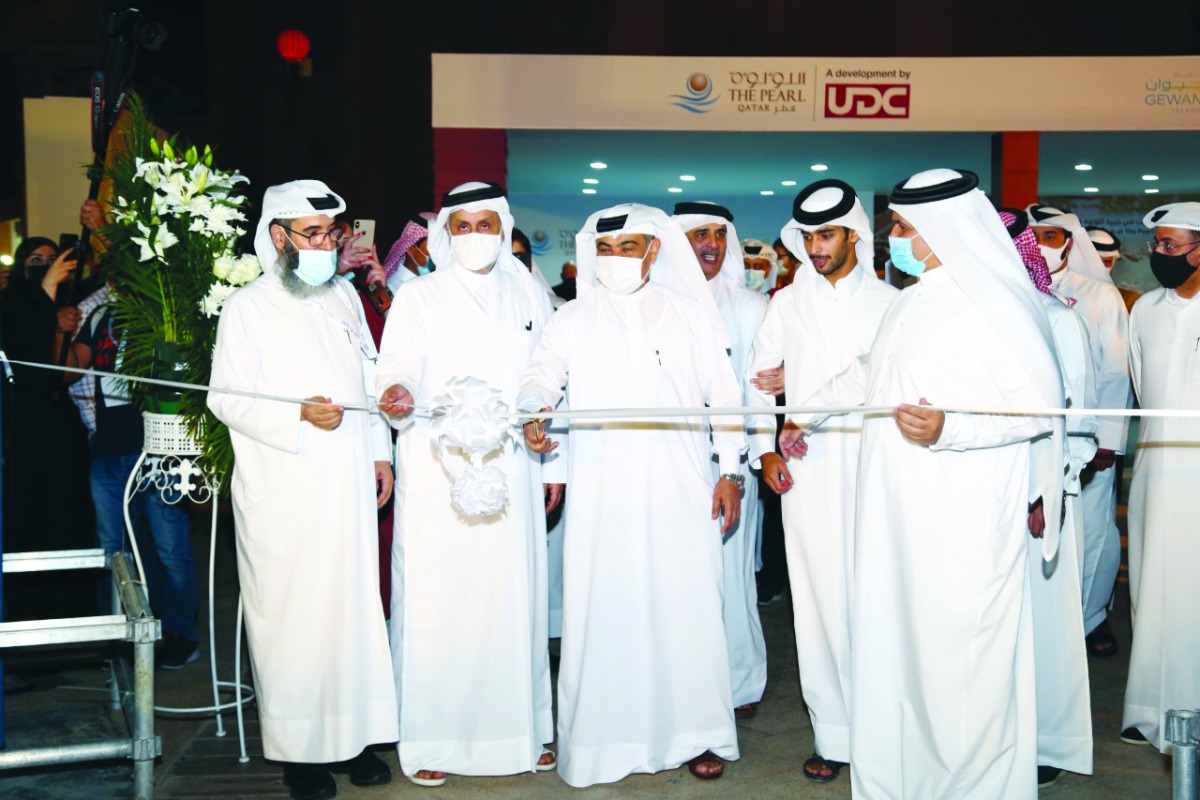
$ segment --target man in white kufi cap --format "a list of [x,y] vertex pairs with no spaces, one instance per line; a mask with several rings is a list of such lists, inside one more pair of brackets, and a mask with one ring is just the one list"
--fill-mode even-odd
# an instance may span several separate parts
[[[1087,322],[1096,379],[1097,408],[1128,408],[1130,397],[1128,362],[1128,314],[1124,301],[1077,216],[1053,207],[1034,205],[1027,208],[1029,222],[1050,270],[1054,292],[1069,299]],[[1116,522],[1116,457],[1124,452],[1128,431],[1128,419],[1115,417],[1099,417],[1098,450],[1083,477],[1082,501],[1084,525],[1082,591],[1085,635],[1090,656],[1108,658],[1117,653],[1117,642],[1107,621],[1107,611],[1120,563],[1120,540]]]
[[376,352],[360,303],[349,283],[336,277],[336,245],[342,235],[333,218],[345,210],[345,202],[320,181],[302,180],[267,188],[253,245],[265,274],[231,295],[220,315],[211,379],[212,385],[314,400],[304,405],[213,392],[207,397],[210,410],[229,427],[235,455],[232,489],[241,588],[265,757],[284,763],[284,778],[295,798],[314,800],[337,794],[330,770],[348,772],[356,785],[387,783],[391,772],[365,747],[397,739],[397,722],[385,624],[379,600],[376,508],[390,497],[392,485],[387,427],[379,413],[344,409],[341,404],[366,404]]
[[[632,773],[673,769],[685,764],[702,780],[720,777],[724,759],[738,759],[727,647],[722,618],[722,536],[737,523],[743,428],[740,417],[570,419],[569,495],[565,513],[563,633],[558,686],[559,774],[570,786],[615,782]],[[681,228],[659,209],[627,203],[592,215],[577,236],[578,299],[560,309],[547,325],[522,382],[520,406],[525,411],[550,410],[565,392],[573,409],[730,407],[740,405],[741,393],[726,351],[729,336]],[[525,425],[526,443],[537,453],[554,448],[540,421]],[[721,478],[714,481],[710,457],[718,456]]]
[[[849,708],[850,614],[854,567],[854,525],[862,416],[854,413],[813,431],[807,457],[787,463],[772,447],[760,462],[764,479],[781,497],[802,692],[815,733],[815,754],[804,763],[804,776],[819,783],[833,781],[850,758]],[[816,181],[796,195],[791,220],[782,228],[781,240],[800,262],[792,284],[776,292],[755,341],[749,374],[786,364],[785,393],[800,402],[869,351],[883,316],[897,289],[879,280],[873,268],[873,235],[871,223],[851,187],[838,179]],[[749,402],[772,410],[775,404],[772,396],[753,390]],[[751,422],[774,428],[773,414]]]
[[[1171,746],[1164,740],[1164,718],[1167,710],[1200,708],[1200,604],[1196,595],[1196,576],[1200,566],[1200,539],[1197,535],[1192,498],[1200,468],[1200,419],[1176,417],[1142,419],[1128,506],[1129,566],[1133,632],[1121,738],[1132,744],[1148,743],[1166,753]],[[1154,232],[1155,246],[1149,266],[1162,287],[1144,294],[1134,306],[1130,326],[1131,375],[1142,408],[1200,410],[1200,270],[1200,201],[1164,205],[1147,214],[1143,223]]]
[[[765,689],[767,677],[767,652],[758,611],[755,577],[755,557],[760,515],[757,477],[749,468],[765,452],[774,450],[773,427],[760,427],[746,431],[751,450],[741,462],[739,471],[745,482],[738,525],[727,538],[722,551],[724,560],[724,619],[729,654],[735,716],[748,719],[756,714]],[[688,238],[703,276],[723,319],[730,341],[731,358],[735,373],[742,383],[743,401],[749,386],[742,377],[748,364],[751,345],[766,312],[767,301],[761,294],[746,288],[741,252],[732,214],[726,207],[710,202],[682,202],[676,204],[673,217]],[[714,476],[719,475],[719,466],[713,458]]]
[[[893,412],[865,414],[860,452],[851,633],[850,732],[853,794],[865,798],[1032,798],[1036,796],[1037,728],[1027,561],[1030,505],[1040,498],[1053,509],[1062,501],[1063,440],[1039,453],[1038,484],[1031,479],[1031,440],[1050,434],[1062,437],[1062,422],[1049,417],[953,413],[931,410],[925,404],[982,407],[1061,408],[1063,383],[1048,321],[1012,242],[972,172],[938,169],[916,174],[893,191],[890,247],[893,266],[920,279],[890,304],[869,354],[812,396],[808,403],[839,404],[856,399],[870,407],[893,407]],[[1047,513],[1041,547],[1044,558],[1054,558],[1058,541],[1058,515]],[[796,437],[785,431],[780,443],[785,455],[797,447]]]
[[[472,776],[513,774],[553,769],[554,754],[542,746],[553,740],[547,643],[546,542],[542,467],[517,440],[508,440],[485,463],[502,471],[509,495],[502,511],[481,517],[465,517],[452,503],[452,479],[466,470],[467,459],[456,451],[439,452],[438,435],[428,414],[410,414],[413,406],[429,411],[455,378],[473,377],[486,383],[510,409],[515,408],[520,375],[552,310],[545,292],[511,250],[513,220],[501,186],[473,181],[444,194],[437,218],[429,224],[429,250],[438,270],[405,283],[396,296],[383,334],[377,382],[381,407],[397,429],[397,496],[393,553],[392,645],[400,719],[399,759],[405,775],[420,786],[441,785],[447,773]],[[562,490],[557,485],[549,502],[556,505]]]

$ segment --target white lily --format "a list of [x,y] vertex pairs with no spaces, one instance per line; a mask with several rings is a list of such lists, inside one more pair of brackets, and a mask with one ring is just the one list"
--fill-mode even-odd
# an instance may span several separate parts
[[139,261],[148,261],[156,258],[163,259],[165,250],[178,242],[178,238],[165,227],[159,227],[152,232],[150,228],[139,221],[136,226],[142,233],[143,237],[132,237],[131,241],[140,246],[140,252]]

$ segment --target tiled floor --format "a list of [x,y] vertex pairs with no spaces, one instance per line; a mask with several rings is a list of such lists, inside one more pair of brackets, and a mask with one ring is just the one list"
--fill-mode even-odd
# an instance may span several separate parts
[[[780,602],[762,613],[770,654],[770,680],[760,715],[739,725],[742,760],[728,765],[723,780],[700,783],[683,770],[648,776],[632,776],[615,785],[582,790],[571,790],[552,773],[493,779],[453,777],[439,790],[421,790],[399,776],[393,749],[379,750],[398,775],[387,787],[360,789],[339,778],[341,798],[414,797],[423,792],[441,800],[464,798],[622,797],[821,798],[850,797],[848,774],[829,786],[814,785],[802,777],[798,766],[812,751],[812,732],[800,697],[789,604]],[[92,651],[67,659],[60,654],[9,654],[9,670],[31,677],[32,687],[7,697],[6,719],[10,748],[109,735],[124,723],[107,711],[100,651]],[[1171,797],[1170,763],[1151,749],[1123,745],[1118,739],[1129,636],[1127,595],[1120,590],[1114,624],[1122,646],[1121,655],[1106,662],[1092,662],[1092,687],[1096,774],[1091,777],[1068,775],[1040,796],[1062,800]],[[248,714],[250,764],[238,764],[236,729],[218,739],[212,719],[159,719],[157,728],[164,741],[164,755],[157,769],[159,798],[286,798],[278,767],[262,761],[253,709]],[[8,800],[43,800],[65,798],[100,800],[132,796],[127,763],[100,768],[64,768],[0,774],[0,796]],[[236,596],[228,528],[224,524],[218,546],[218,648],[222,680],[232,679],[232,611]],[[158,673],[158,704],[168,706],[200,706],[212,703],[205,660],[176,673]],[[196,524],[198,563],[207,564],[207,524]]]

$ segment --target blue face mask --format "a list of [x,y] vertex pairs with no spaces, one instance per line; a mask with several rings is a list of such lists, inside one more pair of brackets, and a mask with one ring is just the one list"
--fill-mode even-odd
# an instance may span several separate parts
[[917,260],[913,253],[912,246],[912,239],[889,236],[889,246],[892,265],[897,269],[911,276],[920,276],[925,270],[925,261],[931,256],[932,252],[923,259]]
[[298,265],[295,273],[306,283],[313,286],[318,286],[327,282],[332,278],[336,271],[337,263],[337,252],[333,250],[323,250],[302,249],[298,251]]

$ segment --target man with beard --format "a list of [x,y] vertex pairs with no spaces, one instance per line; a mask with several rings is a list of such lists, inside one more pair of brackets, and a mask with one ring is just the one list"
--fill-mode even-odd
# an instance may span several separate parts
[[[758,480],[750,469],[764,453],[774,451],[774,430],[769,423],[749,430],[750,452],[741,459],[739,472],[745,481],[738,526],[727,538],[722,549],[724,572],[724,600],[723,607],[736,718],[754,717],[764,693],[767,675],[767,652],[758,611],[755,578],[755,559],[759,519]],[[673,218],[685,233],[725,325],[730,341],[730,355],[745,403],[748,388],[745,376],[752,343],[767,310],[767,301],[758,293],[745,288],[743,263],[732,213],[725,207],[709,202],[677,202]],[[714,479],[721,475],[715,457],[713,463]]]
[[207,397],[210,410],[229,427],[236,459],[232,480],[240,584],[266,758],[284,763],[284,780],[296,800],[332,799],[337,791],[331,772],[347,772],[355,785],[380,785],[392,779],[387,766],[364,748],[399,737],[386,627],[379,601],[375,511],[392,493],[387,426],[379,415],[341,405],[367,406],[366,386],[377,354],[353,287],[336,276],[336,245],[342,234],[333,217],[345,210],[345,202],[320,181],[300,180],[266,189],[254,245],[265,274],[229,297],[220,317],[211,378],[212,385],[284,397],[309,398],[304,404],[213,392]]
[[[849,723],[850,613],[854,568],[854,533],[858,456],[863,422],[856,413],[836,424],[814,430],[808,458],[788,463],[773,450],[762,456],[763,479],[781,499],[802,692],[814,728],[815,752],[802,766],[805,777],[820,784],[835,780],[850,759]],[[833,179],[815,182],[796,195],[791,219],[782,230],[782,239],[795,253],[801,266],[793,284],[775,294],[754,343],[752,369],[758,371],[787,364],[785,387],[791,397],[803,399],[869,351],[883,316],[897,290],[876,278],[871,223],[849,184]],[[754,390],[747,403],[774,408],[774,397]],[[748,427],[773,426],[773,415],[747,421]]]

